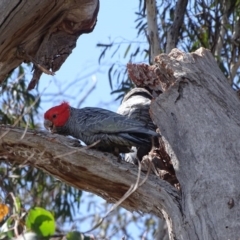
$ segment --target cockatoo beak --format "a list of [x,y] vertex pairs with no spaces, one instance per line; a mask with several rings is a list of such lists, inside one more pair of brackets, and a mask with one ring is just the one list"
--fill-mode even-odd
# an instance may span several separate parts
[[44,122],[44,127],[49,131],[52,133],[56,132],[54,130],[54,126],[52,122],[48,120],[45,119]]

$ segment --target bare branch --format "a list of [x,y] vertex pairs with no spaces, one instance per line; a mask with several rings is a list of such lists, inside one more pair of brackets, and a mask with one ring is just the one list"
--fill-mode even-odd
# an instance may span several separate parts
[[[53,135],[47,132],[39,131],[28,131],[25,135],[24,139],[20,139],[23,134],[24,130],[19,128],[13,128],[6,126],[2,126],[0,131],[9,132],[1,139],[0,156],[4,156],[7,161],[16,164],[28,164],[34,167],[38,168],[75,187],[95,194],[105,199],[109,202],[117,202],[127,192],[129,188],[136,180],[138,175],[138,171],[136,166],[125,162],[118,163],[117,158],[111,154],[100,152],[95,150],[78,147],[73,147],[73,145],[79,145],[79,141],[59,135]],[[132,188],[134,192],[121,202],[121,206],[131,211],[138,211],[143,213],[147,213],[151,212],[157,216],[162,217],[162,209],[169,214],[166,221],[172,221],[171,218],[178,219],[177,222],[182,218],[179,206],[180,197],[178,191],[168,183],[155,176],[151,175],[144,184],[137,188]],[[146,174],[142,174],[141,181],[145,178]]]
[[157,17],[156,0],[146,0],[147,19],[148,29],[148,37],[150,49],[150,62],[153,63],[154,61],[155,55],[156,57],[159,53],[160,55],[160,43],[158,31]]
[[232,83],[234,79],[234,78],[236,75],[238,68],[239,70],[240,62],[240,56],[239,54],[238,59],[239,60],[231,62],[230,65],[230,73],[229,82]]
[[234,30],[232,38],[232,55],[230,65],[230,71],[229,82],[231,83],[233,82],[240,65],[240,55],[238,49],[237,51],[240,39],[240,18],[239,16],[237,20],[234,24]]
[[183,22],[186,9],[188,2],[188,0],[178,0],[174,14],[174,19],[173,23],[168,32],[167,39],[166,53],[170,53],[171,50],[176,47],[178,41],[179,33],[180,28]]
[[[229,22],[228,18],[229,14],[229,9],[231,9],[234,2],[229,1],[225,0],[222,2],[223,14],[221,17],[220,28],[217,41],[215,48],[214,55],[220,57],[221,55],[221,53],[227,29],[228,26],[227,25]],[[217,28],[216,30],[218,30]]]

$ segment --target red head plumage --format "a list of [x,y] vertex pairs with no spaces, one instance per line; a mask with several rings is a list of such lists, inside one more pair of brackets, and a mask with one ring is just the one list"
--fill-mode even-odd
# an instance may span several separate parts
[[69,119],[70,113],[70,107],[68,103],[67,102],[63,102],[63,103],[57,106],[51,108],[47,111],[46,111],[44,115],[44,119],[47,120],[52,123],[53,126],[58,127],[64,126],[68,119]]

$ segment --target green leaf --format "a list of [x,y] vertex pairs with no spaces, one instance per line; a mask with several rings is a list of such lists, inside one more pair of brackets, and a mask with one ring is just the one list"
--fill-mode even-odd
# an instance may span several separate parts
[[7,234],[8,239],[13,239],[14,236],[13,231],[8,231]]
[[44,209],[39,207],[35,207],[29,211],[26,220],[26,226],[40,236],[46,237],[47,236],[53,235],[55,231],[55,221],[53,215],[48,211]]
[[18,213],[19,214],[21,210],[21,201],[19,197],[15,197],[15,201],[16,199],[15,203],[16,203],[15,207],[16,213]]
[[110,68],[108,72],[109,82],[111,89],[112,91],[113,87],[112,84],[112,80],[111,73],[115,64],[113,64]]
[[125,59],[131,47],[131,45],[130,43],[125,51],[124,56],[124,57]]
[[66,235],[66,239],[69,240],[89,240],[92,238],[84,236],[81,232],[75,231],[72,232],[70,232]]

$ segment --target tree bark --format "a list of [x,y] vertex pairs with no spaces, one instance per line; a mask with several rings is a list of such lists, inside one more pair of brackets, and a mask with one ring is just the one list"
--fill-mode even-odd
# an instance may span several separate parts
[[188,2],[188,0],[178,0],[176,6],[174,13],[174,19],[173,23],[170,28],[168,32],[167,37],[166,53],[170,53],[171,50],[176,47],[177,43],[178,43],[179,33],[181,27],[183,23],[185,13]]
[[[151,111],[154,121],[160,129],[168,153],[171,157],[181,188],[181,205],[182,213],[181,232],[176,233],[176,239],[239,239],[240,231],[239,213],[240,209],[239,201],[240,195],[238,184],[240,180],[239,150],[240,146],[239,136],[240,128],[239,100],[236,93],[232,90],[223,74],[218,67],[213,57],[209,51],[202,48],[191,54],[186,54],[175,49],[168,55],[162,54],[155,59],[157,66],[150,69],[157,76],[150,86],[152,90],[158,91],[160,84],[164,92],[153,101]],[[128,65],[131,74],[131,78],[139,83],[139,76],[143,76],[140,81],[144,82],[146,66]],[[185,237],[181,236],[184,231]],[[137,68],[137,73],[133,70]]]
[[[239,213],[240,209],[240,193],[238,185],[240,178],[239,152],[240,146],[240,127],[239,100],[236,94],[231,88],[209,51],[202,48],[191,54],[184,53],[174,48],[169,55],[162,54],[155,58],[156,65],[150,67],[142,64],[129,64],[128,69],[132,80],[143,85],[145,81],[149,83],[148,88],[157,93],[160,89],[164,92],[153,100],[150,112],[161,133],[165,148],[171,158],[181,188],[180,192],[167,182],[155,176],[150,175],[147,181],[121,204],[125,208],[131,211],[151,212],[157,216],[165,218],[168,226],[169,238],[182,240],[209,239],[239,239],[240,231]],[[1,159],[9,162],[21,164],[28,164],[41,169],[75,187],[95,193],[110,202],[115,202],[121,198],[131,185],[136,182],[138,172],[136,166],[123,162],[119,163],[113,155],[89,149],[71,146],[75,141],[62,136],[54,135],[44,132],[35,132],[27,131],[23,138],[23,130],[6,126],[1,126],[2,133],[0,152]],[[146,175],[142,174],[141,180]]]
[[159,53],[160,55],[160,43],[158,31],[157,14],[156,0],[146,0],[147,21],[148,27],[148,38],[150,49],[150,58],[149,58],[151,65],[154,61],[154,59]]
[[[219,69],[212,56],[208,51],[201,49],[194,54],[186,56],[180,52],[171,53],[169,58],[174,57],[168,64],[173,65],[180,63],[178,67],[174,69],[174,75],[176,80],[172,86],[154,102],[153,106],[156,111],[153,111],[154,119],[166,140],[166,144],[171,154],[176,174],[181,186],[182,194],[182,205],[184,216],[184,223],[183,228],[188,233],[189,239],[238,239],[240,235],[240,226],[238,214],[240,210],[239,201],[239,194],[238,183],[240,180],[239,152],[240,146],[239,138],[240,130],[239,100],[227,82],[227,81]],[[178,60],[185,57],[184,65]],[[161,66],[164,63],[159,58]]]
[[[91,192],[103,198],[108,202],[113,203],[117,202],[128,190],[131,186],[135,184],[138,174],[137,166],[124,162],[119,163],[117,157],[111,154],[85,148],[79,146],[79,141],[59,135],[54,135],[44,131],[32,131],[28,130],[25,135],[23,129],[5,126],[1,126],[1,132],[0,159],[13,164],[28,165],[41,169],[72,186],[88,192]],[[181,216],[179,206],[180,196],[178,191],[166,181],[160,179],[156,176],[150,175],[145,183],[141,186],[129,197],[121,204],[122,206],[130,211],[138,211],[144,213],[152,213],[161,218],[163,217],[162,211],[171,213],[180,212],[176,216],[172,215],[168,225],[172,225],[172,219],[176,219],[176,223],[180,221],[179,216]],[[147,174],[141,173],[141,182]]]
[[32,80],[28,89],[34,88],[43,72],[53,75],[61,66],[66,59],[71,53],[76,44],[77,39],[81,34],[91,32],[94,28],[96,21],[99,5],[98,0],[72,0],[66,1],[62,0],[56,1],[49,1],[45,0],[39,1],[24,1],[11,0],[7,1],[0,1],[0,83],[4,81],[10,72],[23,62],[32,62],[34,65],[34,72]]

